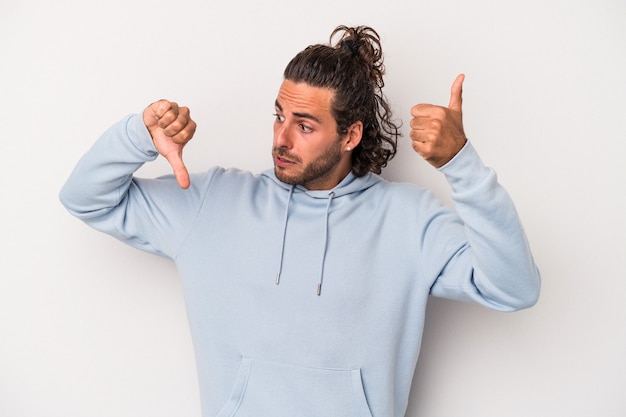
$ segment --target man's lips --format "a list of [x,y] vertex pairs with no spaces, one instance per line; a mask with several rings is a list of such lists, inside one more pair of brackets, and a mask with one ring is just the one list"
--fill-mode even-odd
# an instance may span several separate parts
[[291,166],[296,164],[298,163],[298,159],[296,157],[292,157],[281,152],[277,151],[275,152],[274,153],[274,161],[276,165],[283,167]]
[[278,166],[282,167],[286,167],[291,166],[295,164],[295,162],[280,156],[276,155],[274,158],[275,164]]

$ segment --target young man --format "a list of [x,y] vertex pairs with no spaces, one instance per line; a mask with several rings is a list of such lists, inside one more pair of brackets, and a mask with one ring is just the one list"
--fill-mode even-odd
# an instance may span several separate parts
[[[181,275],[196,354],[204,416],[404,416],[420,345],[428,295],[478,303],[497,310],[510,311],[531,306],[538,298],[540,279],[512,201],[466,139],[461,116],[463,75],[454,80],[449,107],[418,105],[412,109],[411,134],[414,149],[445,175],[451,186],[456,212],[438,202],[429,192],[409,184],[389,183],[377,175],[396,151],[398,130],[382,92],[384,70],[378,34],[371,29],[339,27],[331,36],[331,44],[309,46],[290,62],[276,99],[273,148],[274,168],[259,175],[216,167],[190,177],[182,160],[182,149],[196,131],[188,109],[164,100],[152,104],[140,115],[129,116],[106,132],[80,161],[61,192],[61,200],[72,214],[133,246],[174,260]],[[138,179],[132,173],[161,154],[170,162],[175,175],[156,179]]]

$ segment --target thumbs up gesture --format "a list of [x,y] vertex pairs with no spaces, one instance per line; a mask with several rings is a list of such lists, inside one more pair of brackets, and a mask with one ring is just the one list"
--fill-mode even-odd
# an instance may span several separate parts
[[464,79],[464,75],[460,73],[452,84],[450,101],[448,107],[444,107],[427,104],[418,104],[411,109],[412,120],[410,124],[411,128],[410,136],[414,150],[433,166],[439,168],[451,160],[463,147],[467,140],[464,132],[462,118],[462,86]]
[[196,128],[196,124],[190,117],[190,113],[188,107],[179,107],[177,103],[165,100],[161,100],[151,104],[145,109],[143,115],[143,120],[151,135],[156,149],[161,155],[167,159],[173,170],[175,176],[180,187],[186,189],[190,184],[189,173],[182,159],[182,151],[187,142],[192,138]]

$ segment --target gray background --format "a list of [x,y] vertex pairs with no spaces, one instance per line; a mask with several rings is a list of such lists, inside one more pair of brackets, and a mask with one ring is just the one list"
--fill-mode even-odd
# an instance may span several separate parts
[[[626,409],[626,287],[624,214],[626,75],[626,3],[615,0],[582,1],[528,0],[523,2],[446,0],[432,1],[291,1],[233,2],[141,0],[77,1],[0,1],[0,127],[2,147],[0,166],[0,415],[10,417],[199,416],[196,374],[179,281],[172,263],[129,248],[84,226],[61,208],[56,195],[73,166],[103,130],[127,114],[141,111],[151,102],[164,97],[189,106],[199,126],[195,140],[186,148],[185,159],[192,172],[217,164],[259,171],[270,166],[273,104],[286,62],[309,43],[325,42],[336,24],[369,24],[381,33],[388,71],[386,92],[405,128],[399,154],[385,173],[386,178],[413,182],[431,188],[448,203],[448,189],[441,176],[410,149],[408,134],[409,109],[419,101],[447,105],[450,85],[458,73],[465,72],[464,111],[466,131],[487,165],[494,167],[517,204],[544,279],[540,303],[528,311],[506,314],[444,300],[433,300],[429,306],[423,347],[407,416],[434,417],[623,416]],[[162,159],[143,168],[142,176],[169,173],[169,166]]]

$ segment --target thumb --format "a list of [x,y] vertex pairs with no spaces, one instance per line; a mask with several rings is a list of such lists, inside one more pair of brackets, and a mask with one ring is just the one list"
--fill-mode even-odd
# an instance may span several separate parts
[[454,81],[452,85],[450,101],[448,107],[450,109],[458,112],[462,112],[462,86],[465,78],[464,74],[459,74]]
[[170,102],[166,100],[162,99],[149,105],[144,111],[143,117],[144,123],[148,129],[158,126],[158,121],[172,106]]
[[186,189],[190,186],[190,179],[188,171],[182,159],[182,149],[178,152],[171,152],[164,156],[171,166],[173,170],[174,175],[178,183],[181,188]]

